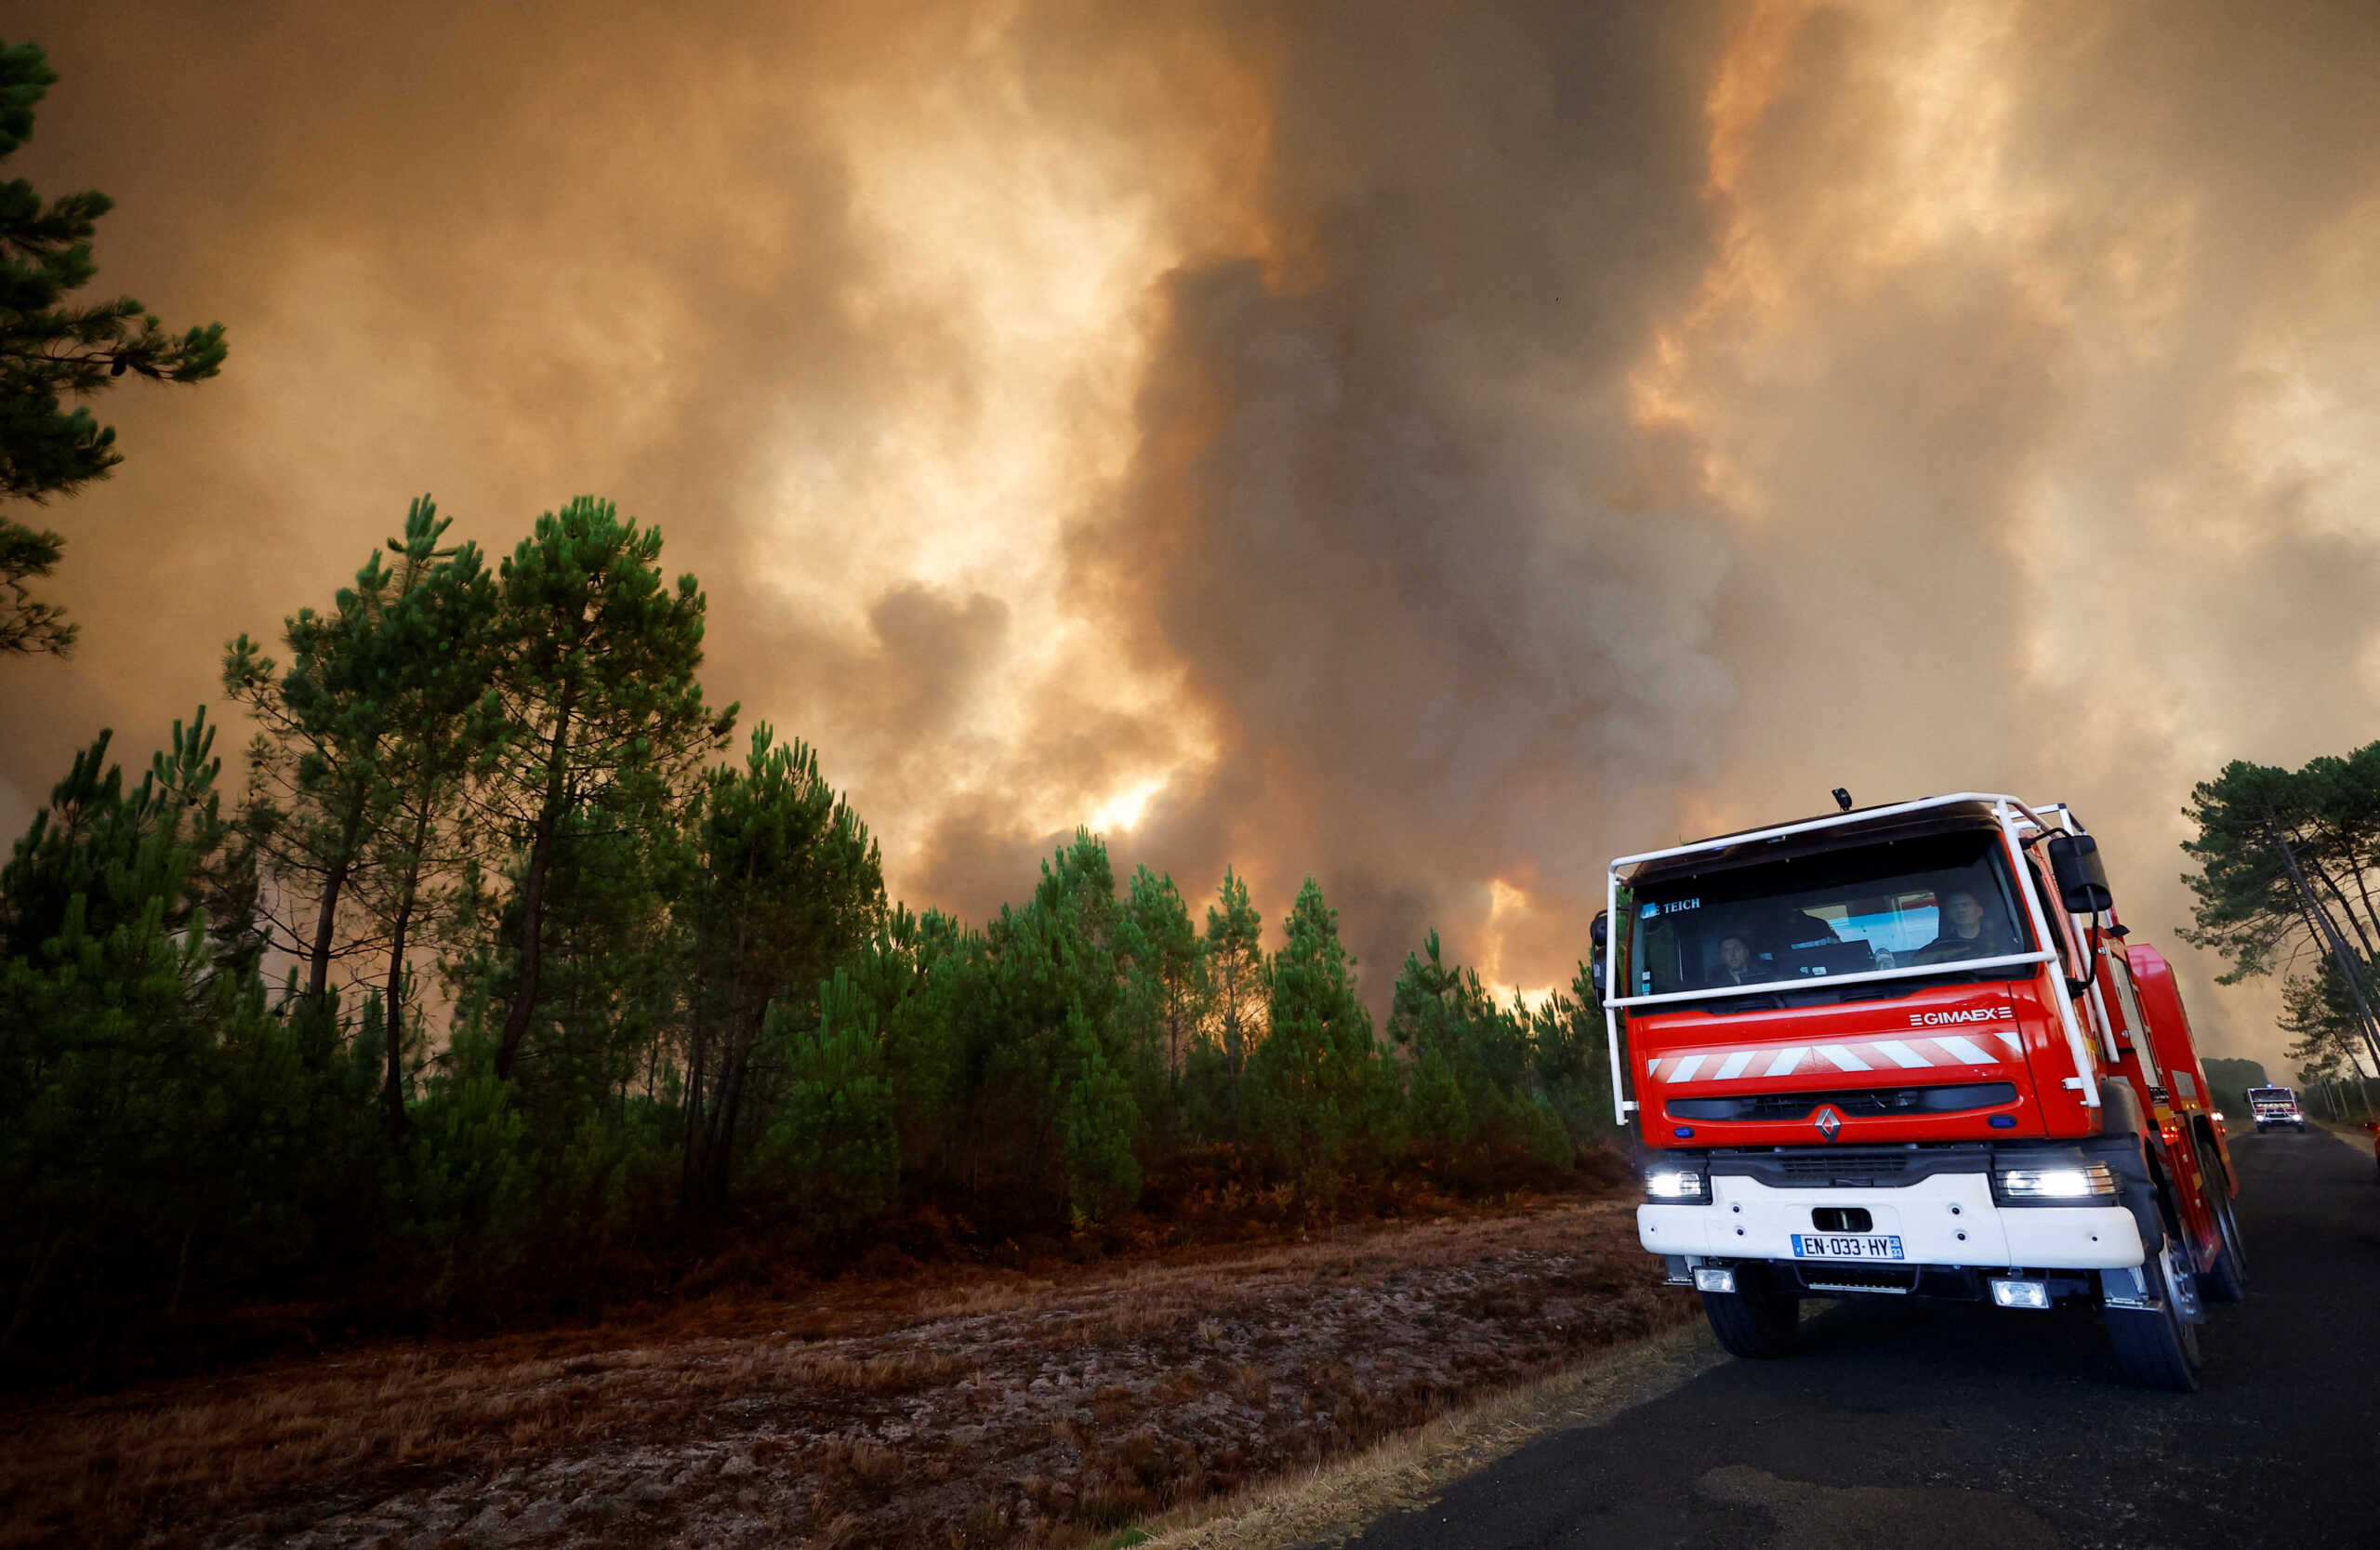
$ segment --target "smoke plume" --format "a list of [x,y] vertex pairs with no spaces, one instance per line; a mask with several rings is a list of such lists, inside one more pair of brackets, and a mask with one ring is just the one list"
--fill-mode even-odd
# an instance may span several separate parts
[[[1024,894],[1051,841],[1087,822],[1200,897],[1236,862],[1273,916],[1310,872],[1339,907],[1373,997],[1429,926],[1501,986],[1566,982],[1611,853],[1819,810],[1836,784],[1866,801],[1971,787],[2070,800],[2107,841],[2129,921],[2157,938],[2183,917],[2180,803],[2228,758],[2290,763],[2380,735],[2380,23],[2368,6],[1750,0],[1598,6],[920,4],[709,7],[667,19],[628,7],[248,7],[227,20],[162,4],[36,6],[16,24],[61,72],[18,171],[46,191],[105,188],[101,288],[133,291],[176,325],[220,318],[234,351],[219,382],[107,398],[128,460],[116,478],[43,516],[70,538],[59,595],[86,626],[74,661],[0,663],[0,817],[14,825],[99,724],[137,749],[210,694],[221,640],[325,601],[426,488],[482,543],[509,547],[537,511],[594,490],[657,525],[711,594],[709,691],[812,743],[882,838],[897,893],[975,917]],[[2267,999],[2207,987],[2211,966],[2182,954],[2217,1049],[2274,1058]]]

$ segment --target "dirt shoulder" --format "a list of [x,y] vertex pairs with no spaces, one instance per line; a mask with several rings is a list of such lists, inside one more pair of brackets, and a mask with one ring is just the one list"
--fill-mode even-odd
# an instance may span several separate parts
[[407,1345],[227,1378],[18,1410],[0,1475],[0,1543],[585,1546],[615,1543],[1075,1544],[1339,1459],[1481,1398],[1574,1368],[1587,1354],[1687,1321],[1692,1299],[1664,1289],[1635,1243],[1631,1202],[1565,1199],[1484,1219],[1343,1229],[1315,1241],[1026,1275],[991,1273],[898,1297],[854,1286],[737,1316],[775,1313],[774,1328],[689,1338],[656,1330],[579,1332],[562,1341]]
[[2346,1142],[2360,1152],[2370,1153],[2373,1150],[2374,1140],[2372,1131],[2360,1124],[2319,1119],[2311,1120],[2312,1128]]
[[1308,1474],[1302,1472],[1252,1488],[1226,1500],[1190,1504],[1153,1521],[1149,1550],[1287,1550],[1292,1546],[1338,1543],[1391,1512],[1422,1506],[1454,1484],[1549,1433],[1600,1424],[1626,1410],[1657,1398],[1728,1359],[1699,1318],[1586,1359],[1551,1377],[1507,1389]]

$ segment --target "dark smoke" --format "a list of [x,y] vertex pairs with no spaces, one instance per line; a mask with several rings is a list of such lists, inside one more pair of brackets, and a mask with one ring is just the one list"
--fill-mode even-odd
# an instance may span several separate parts
[[[2293,765],[2380,734],[2380,642],[2372,629],[2380,493],[2380,20],[2368,5],[2136,4],[1110,5],[504,8],[37,5],[12,21],[64,74],[15,174],[112,192],[101,277],[178,323],[223,320],[234,351],[219,383],[109,399],[129,460],[118,478],[47,516],[71,540],[60,595],[86,627],[75,663],[0,663],[0,818],[12,826],[100,723],[135,750],[211,693],[219,642],[326,598],[424,488],[487,543],[585,489],[656,523],[711,594],[709,691],[817,747],[884,841],[896,892],[977,918],[1030,888],[1037,859],[1075,824],[1111,811],[1119,861],[1169,868],[1197,901],[1235,861],[1274,917],[1309,871],[1340,907],[1373,998],[1426,928],[1511,985],[1566,981],[1610,852],[1822,809],[1836,784],[1866,801],[1977,785],[2073,800],[2108,839],[2135,924],[2162,937],[2183,914],[2179,810],[2189,785],[2234,756]],[[2202,1028],[2232,1051],[2278,1057],[2260,999],[2211,989],[2190,960]]]
[[1217,831],[1276,898],[1310,871],[1321,878],[1375,984],[1434,922],[1474,939],[1489,879],[1527,880],[1570,929],[1554,953],[1531,955],[1539,984],[1577,948],[1599,839],[1616,812],[1660,813],[1664,785],[1706,777],[1734,693],[1708,647],[1725,537],[1687,501],[1646,490],[1647,450],[1630,422],[1627,379],[1661,322],[1685,305],[1712,254],[1700,93],[1725,38],[1716,8],[1665,6],[1423,10],[1307,7],[1281,34],[1263,209],[1280,261],[1225,257],[1180,269],[1164,281],[1165,333],[1141,399],[1142,453],[1123,499],[1077,536],[1084,569],[1116,587],[1142,653],[1181,667],[1219,731],[1219,760],[1207,789],[1177,792],[1163,827],[1135,839],[1169,854],[1175,823]]

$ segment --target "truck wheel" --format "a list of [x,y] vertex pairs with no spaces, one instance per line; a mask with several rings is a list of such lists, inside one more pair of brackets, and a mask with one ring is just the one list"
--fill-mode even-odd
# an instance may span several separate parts
[[2148,1264],[2152,1278],[2161,1282],[2162,1306],[2155,1309],[2103,1307],[2102,1315],[2120,1370],[2128,1380],[2139,1385],[2181,1393],[2194,1392],[2198,1387],[2198,1370],[2201,1358],[2196,1329],[2183,1315],[2182,1299],[2186,1295],[2171,1252],[2160,1252]]
[[2200,1289],[2212,1300],[2228,1303],[2241,1303],[2245,1297],[2244,1254],[2242,1240],[2219,1160],[2202,1145],[2197,1149],[2201,1173],[2207,1183],[2210,1206],[2217,1230],[2219,1248],[2215,1263],[2197,1278]]
[[1724,1348],[1739,1358],[1773,1359],[1790,1354],[1795,1343],[1799,1315],[1799,1300],[1792,1291],[1779,1284],[1765,1266],[1740,1264],[1736,1268],[1736,1292],[1703,1292],[1699,1293],[1711,1328]]

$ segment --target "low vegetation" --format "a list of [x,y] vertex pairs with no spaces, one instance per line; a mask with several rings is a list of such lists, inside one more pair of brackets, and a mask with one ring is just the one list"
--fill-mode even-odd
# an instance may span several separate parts
[[1098,1265],[848,1276],[787,1300],[736,1297],[681,1306],[655,1320],[601,1329],[351,1351],[330,1359],[28,1408],[7,1418],[15,1443],[0,1459],[0,1546],[141,1540],[160,1545],[273,1543],[301,1533],[315,1547],[421,1540],[570,1546],[601,1543],[1089,1543],[1157,1517],[1346,1454],[1471,1398],[1567,1369],[1590,1352],[1684,1321],[1692,1300],[1659,1286],[1634,1248],[1630,1201],[1571,1198],[1388,1227],[1353,1226],[1241,1250],[1152,1250]]

